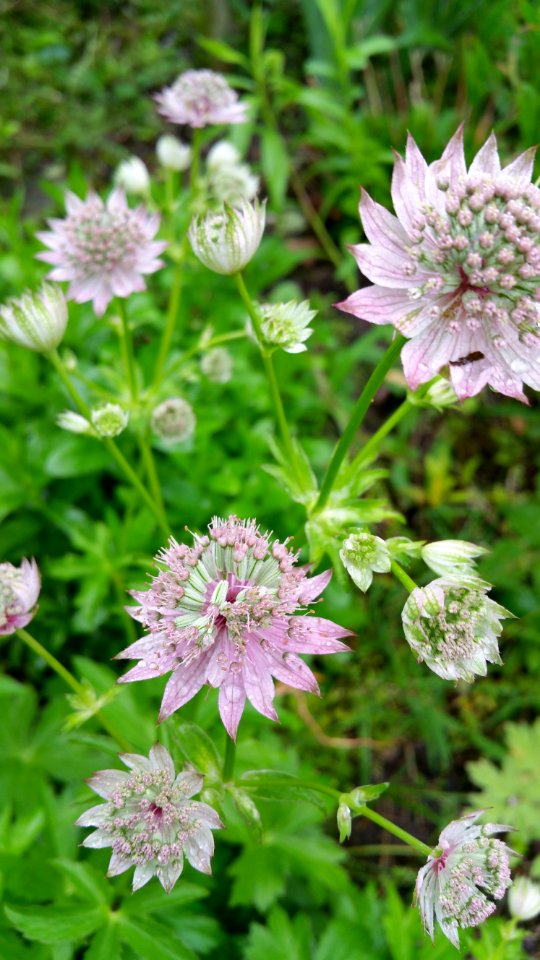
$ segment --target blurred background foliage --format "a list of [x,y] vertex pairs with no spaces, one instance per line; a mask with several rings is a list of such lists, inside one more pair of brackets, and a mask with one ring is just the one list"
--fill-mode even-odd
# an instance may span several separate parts
[[[360,184],[388,206],[393,147],[402,150],[409,129],[429,160],[438,156],[458,124],[464,120],[469,158],[494,127],[507,159],[534,142],[540,128],[540,10],[524,0],[446,0],[278,0],[259,6],[239,0],[171,0],[167,2],[3,2],[1,6],[0,119],[0,297],[13,296],[42,277],[34,234],[48,215],[62,215],[64,189],[107,188],[118,160],[135,151],[158,176],[153,145],[165,126],[156,114],[151,95],[189,66],[219,68],[252,101],[252,121],[231,135],[261,177],[271,225],[246,280],[258,299],[308,296],[320,312],[307,355],[277,358],[288,412],[320,476],[355,396],[389,337],[331,308],[357,281],[357,270],[344,245],[360,240],[357,206]],[[401,632],[402,588],[379,575],[366,598],[337,578],[326,593],[325,612],[356,631],[355,653],[319,664],[322,701],[283,690],[277,700],[283,726],[274,728],[251,710],[241,724],[239,767],[275,766],[343,786],[391,780],[378,809],[427,841],[464,807],[494,806],[495,819],[518,826],[519,871],[540,873],[540,761],[538,723],[540,651],[540,423],[536,398],[529,408],[486,392],[443,415],[417,408],[386,441],[380,465],[387,471],[372,496],[388,494],[404,522],[389,521],[377,529],[383,536],[407,533],[419,540],[463,537],[490,547],[480,572],[496,585],[496,599],[519,616],[504,629],[503,666],[472,687],[446,685],[413,660]],[[0,867],[8,909],[0,918],[0,956],[46,960],[189,957],[309,960],[439,960],[456,955],[446,941],[424,942],[416,913],[407,906],[417,865],[367,821],[355,820],[351,841],[340,850],[328,811],[299,801],[262,803],[262,843],[239,816],[219,839],[213,881],[188,872],[173,895],[130,901],[126,877],[103,885],[106,857],[96,851],[75,861],[80,834],[71,825],[88,797],[81,780],[100,766],[115,765],[115,750],[94,721],[67,734],[63,729],[69,709],[59,682],[15,643],[4,641],[0,653],[7,676],[2,680]],[[106,664],[134,629],[122,610],[126,588],[140,585],[161,540],[94,440],[61,433],[54,422],[67,397],[38,357],[2,346],[0,350],[0,537],[2,561],[35,553],[45,580],[35,633],[103,693],[117,675]],[[224,386],[202,376],[195,351],[166,386],[190,399],[199,420],[195,438],[173,452],[156,451],[172,527],[202,528],[214,512],[253,515],[282,537],[302,529],[303,513],[264,470],[273,423],[265,383],[249,340],[233,344],[234,377]],[[190,260],[186,268],[183,339],[175,344],[180,361],[209,325],[219,334],[239,328],[245,319],[231,284]],[[84,306],[75,311],[63,349],[87,380],[109,390],[118,362],[113,325]],[[153,681],[122,692],[105,710],[139,750],[150,748],[162,683]],[[164,270],[128,306],[142,369],[150,369],[170,279]],[[536,932],[504,944],[502,918],[467,939],[466,956],[489,960],[538,955]],[[374,430],[402,399],[405,383],[397,370],[370,411],[365,430]],[[213,699],[199,695],[181,713],[221,739]],[[40,926],[40,904],[59,912],[56,927]],[[135,442],[126,434],[120,441],[126,455],[137,458]],[[122,918],[104,925],[103,904]]]

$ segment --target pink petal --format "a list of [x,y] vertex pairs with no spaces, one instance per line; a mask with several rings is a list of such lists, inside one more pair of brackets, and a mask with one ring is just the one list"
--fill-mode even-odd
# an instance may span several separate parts
[[270,647],[263,652],[269,669],[274,677],[281,682],[291,687],[316,694],[320,693],[318,684],[310,668],[295,654],[291,652],[282,653]]
[[110,799],[115,792],[123,787],[129,777],[128,773],[121,771],[112,769],[100,771],[95,774],[86,781],[94,792],[106,799]]
[[[360,244],[349,247],[361,270],[367,278],[376,283],[393,288],[409,288],[412,284],[416,285],[419,280],[429,279],[432,275],[424,271],[418,270],[411,257],[404,253],[391,253],[383,248],[365,244]],[[409,267],[415,267],[414,281],[405,269]]]
[[487,140],[477,153],[469,169],[469,175],[488,174],[492,176],[499,174],[501,170],[496,138],[493,131]]
[[332,577],[332,570],[330,569],[316,576],[309,578],[302,583],[298,596],[299,603],[309,603],[319,596],[326,588]]
[[[338,639],[339,637],[354,636],[352,632],[326,619],[314,616],[298,616],[289,618],[288,625],[286,621],[281,629],[271,629],[259,631],[259,636],[263,639],[267,639],[271,644],[287,651],[300,653],[323,654],[349,651],[349,647]],[[295,624],[299,624],[299,629],[295,631]]]
[[444,175],[448,176],[451,188],[454,188],[460,180],[466,176],[466,167],[463,140],[463,132],[464,126],[462,123],[447,145],[440,159],[430,166],[435,178]]
[[362,189],[361,200],[359,210],[362,223],[366,236],[370,242],[403,256],[404,249],[410,242],[405,231],[396,217],[378,203],[374,202],[366,191]]
[[419,311],[419,307],[413,307],[406,290],[397,290],[380,287],[375,285],[363,288],[353,293],[344,301],[335,305],[339,309],[372,323],[379,324],[395,323],[410,315],[416,315]]
[[236,741],[238,726],[245,706],[246,696],[243,680],[241,673],[236,673],[228,672],[223,680],[219,690],[218,706],[221,719],[230,737]]
[[538,147],[534,146],[529,148],[518,156],[515,160],[503,168],[502,173],[511,177],[521,188],[525,188],[531,181],[533,172],[536,151]]
[[174,656],[168,655],[154,660],[142,660],[124,675],[118,678],[117,683],[125,683],[155,678],[164,675],[177,667],[178,661]]
[[205,682],[207,663],[207,656],[203,654],[189,663],[184,663],[176,668],[166,685],[158,719],[158,722],[162,722],[197,694]]
[[258,712],[272,720],[279,720],[273,702],[275,693],[274,686],[264,655],[257,643],[250,642],[246,648],[243,673],[244,687],[248,698]]
[[411,134],[409,133],[407,139],[405,159],[405,169],[410,179],[418,189],[420,194],[425,193],[425,184],[428,167],[426,162]]
[[421,200],[417,190],[411,182],[404,162],[400,156],[396,153],[391,186],[391,192],[393,205],[400,222],[409,234],[414,230],[414,222],[421,214]]

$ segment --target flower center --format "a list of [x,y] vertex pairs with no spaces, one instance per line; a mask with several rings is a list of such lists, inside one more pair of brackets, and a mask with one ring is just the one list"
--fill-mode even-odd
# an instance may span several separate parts
[[111,272],[120,267],[126,269],[134,264],[139,250],[145,239],[139,224],[132,211],[128,209],[112,211],[104,208],[99,200],[94,202],[79,212],[68,217],[65,224],[67,239],[65,253],[67,258],[89,277],[96,273]]

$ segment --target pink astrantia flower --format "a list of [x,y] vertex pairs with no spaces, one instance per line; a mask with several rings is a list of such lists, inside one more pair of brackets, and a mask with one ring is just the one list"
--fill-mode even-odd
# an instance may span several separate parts
[[40,590],[40,577],[38,568],[34,560],[23,559],[19,569],[10,563],[0,563],[0,636],[12,634],[18,629],[26,626],[33,619]]
[[193,548],[177,543],[173,538],[156,558],[159,571],[149,590],[131,593],[141,605],[128,611],[147,628],[149,636],[135,642],[119,654],[118,658],[138,658],[141,662],[121,678],[122,682],[153,678],[172,671],[164,693],[159,720],[164,720],[189,700],[206,684],[219,688],[219,712],[227,730],[234,739],[247,697],[257,711],[276,721],[273,677],[292,687],[318,693],[317,681],[298,653],[327,654],[349,649],[337,639],[351,633],[327,619],[307,615],[305,607],[323,591],[332,576],[329,571],[309,579],[305,568],[295,567],[297,557],[282,543],[261,532],[254,521],[231,516],[225,520],[215,517],[209,526],[209,536],[195,535]]
[[131,771],[102,770],[88,780],[89,786],[107,802],[94,806],[78,818],[77,826],[99,828],[83,841],[83,846],[91,848],[113,847],[107,876],[116,876],[135,866],[132,890],[137,891],[155,875],[168,893],[172,889],[183,869],[184,856],[195,869],[210,875],[214,843],[212,831],[223,826],[218,815],[208,804],[190,799],[203,787],[203,777],[188,768],[176,775],[172,757],[161,744],[152,747],[148,758],[134,754],[124,754],[119,757]]
[[48,221],[52,231],[37,233],[38,237],[50,250],[36,254],[38,258],[53,265],[54,269],[48,275],[53,281],[70,281],[68,296],[79,303],[93,301],[96,314],[100,317],[113,297],[128,297],[131,293],[146,289],[143,275],[153,273],[164,264],[158,257],[168,244],[153,239],[159,227],[159,215],[150,213],[145,207],[129,208],[123,190],[117,187],[112,193],[106,203],[92,191],[84,201],[71,193],[66,194],[67,217],[63,220],[55,219]]
[[211,70],[204,69],[186,71],[178,77],[174,84],[163,89],[155,98],[160,113],[171,122],[178,124],[187,124],[194,128],[199,128],[212,124],[235,124],[247,122],[246,105],[238,100],[238,95],[228,84],[224,76]]
[[484,811],[478,811],[451,822],[441,833],[438,844],[429,857],[427,864],[418,872],[415,897],[425,929],[433,941],[435,921],[439,924],[446,937],[459,949],[459,929],[477,926],[493,913],[497,907],[493,901],[502,898],[511,883],[509,858],[512,851],[504,842],[493,838],[493,834],[511,831],[512,827],[494,824],[476,825],[475,822]]
[[357,291],[338,306],[345,311],[376,324],[392,323],[408,340],[401,353],[406,379],[413,390],[448,366],[453,386],[461,399],[477,394],[487,383],[496,391],[526,401],[523,383],[540,390],[540,190],[531,183],[535,148],[531,148],[501,170],[495,135],[491,135],[466,170],[461,128],[449,143],[440,159],[428,166],[413,139],[409,137],[404,161],[397,155],[392,182],[392,196],[397,218],[363,192],[359,210],[369,243],[351,247],[359,267],[375,285]]

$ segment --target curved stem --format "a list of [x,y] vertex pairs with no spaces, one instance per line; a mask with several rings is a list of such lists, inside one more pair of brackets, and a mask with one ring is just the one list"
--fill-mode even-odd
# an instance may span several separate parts
[[391,570],[407,590],[410,593],[418,587],[417,585],[398,562],[394,560],[391,563]]
[[126,376],[131,398],[134,403],[137,401],[138,391],[134,357],[132,333],[127,316],[125,301],[118,299],[118,307],[122,325],[121,338],[121,345]]
[[[408,396],[396,409],[393,413],[369,439],[364,445],[352,462],[352,466],[357,467],[372,460],[386,436],[396,427],[410,410],[415,408],[416,403]],[[427,393],[432,382],[425,384],[416,391],[415,395],[415,399],[422,399]]]
[[232,778],[234,770],[236,751],[236,743],[227,733],[226,735],[225,754],[222,773],[224,782],[229,782]]
[[334,483],[342,463],[346,456],[348,451],[373,399],[398,355],[405,341],[402,336],[398,336],[389,347],[370,376],[355,405],[346,428],[336,446],[322,484],[318,499],[312,512],[317,513],[324,507],[332,491]]
[[151,492],[162,518],[162,526],[169,527],[161,489],[161,486],[152,449],[147,437],[140,434],[138,438],[141,454],[145,467]]
[[433,849],[415,837],[369,807],[365,806],[358,812],[405,843],[423,856],[429,856]]

